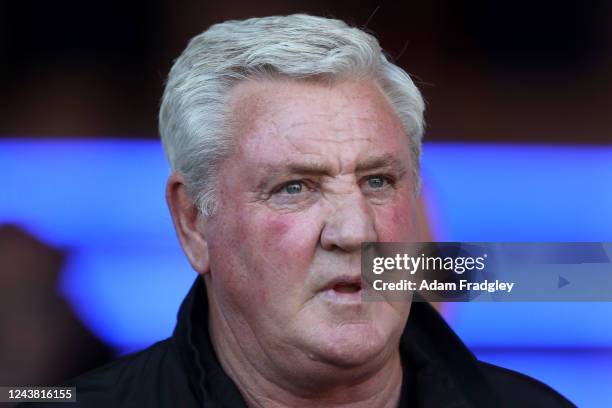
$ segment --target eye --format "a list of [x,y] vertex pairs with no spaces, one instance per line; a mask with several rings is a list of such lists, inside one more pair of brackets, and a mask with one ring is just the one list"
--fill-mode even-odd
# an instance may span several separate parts
[[386,178],[382,176],[376,175],[377,176],[372,176],[368,177],[367,182],[369,188],[375,189],[379,189],[385,187],[388,182]]
[[285,182],[274,188],[268,197],[270,204],[278,206],[281,208],[301,209],[306,207],[310,203],[314,202],[318,196],[316,186],[309,180],[302,180],[298,179]]
[[300,181],[292,181],[286,184],[285,184],[281,190],[281,192],[285,193],[289,195],[295,195],[301,193],[303,189],[304,185],[304,183]]

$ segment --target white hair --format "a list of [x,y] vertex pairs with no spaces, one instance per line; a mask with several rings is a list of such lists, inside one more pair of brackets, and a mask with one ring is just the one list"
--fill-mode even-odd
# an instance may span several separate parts
[[395,110],[409,137],[413,154],[413,172],[418,186],[418,171],[424,125],[424,101],[419,91],[407,73],[387,59],[375,37],[357,28],[351,27],[339,20],[300,14],[255,18],[240,21],[228,21],[214,25],[191,40],[170,71],[161,103],[159,125],[163,145],[172,170],[179,172],[185,177],[187,189],[202,213],[208,216],[213,214],[215,206],[216,175],[219,165],[227,156],[231,147],[229,96],[230,90],[237,82],[261,76],[296,79],[321,78],[331,79],[354,76],[371,78],[377,83]]

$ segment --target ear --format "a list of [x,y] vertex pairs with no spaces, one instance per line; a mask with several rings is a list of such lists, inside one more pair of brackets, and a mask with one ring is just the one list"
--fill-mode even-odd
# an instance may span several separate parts
[[199,210],[187,192],[184,177],[179,173],[175,172],[169,177],[166,188],[166,198],[170,211],[179,241],[191,265],[199,274],[204,275],[210,271],[210,261],[205,231],[205,217]]

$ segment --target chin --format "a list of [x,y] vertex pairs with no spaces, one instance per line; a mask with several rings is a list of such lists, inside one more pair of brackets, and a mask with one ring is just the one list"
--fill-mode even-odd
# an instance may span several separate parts
[[318,332],[315,346],[315,359],[328,364],[340,367],[354,367],[374,364],[386,355],[390,353],[395,346],[396,340],[388,333],[381,332],[380,327],[376,327],[372,322],[344,323]]

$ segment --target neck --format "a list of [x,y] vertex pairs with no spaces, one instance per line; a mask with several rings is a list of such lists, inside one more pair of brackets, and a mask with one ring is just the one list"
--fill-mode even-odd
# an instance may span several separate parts
[[255,380],[250,383],[243,380],[250,380],[245,376],[236,380],[240,381],[239,387],[247,403],[250,408],[318,407],[326,408],[337,407],[363,408],[367,407],[384,408],[394,408],[398,406],[401,392],[402,373],[401,364],[397,364],[394,369],[374,375],[360,382],[352,383],[343,383],[337,382],[322,389],[302,389],[297,392],[293,389],[288,389],[266,379]]
[[[235,339],[244,337],[245,327],[237,328],[224,317],[213,298],[210,303],[209,330],[212,344],[224,370],[237,386],[249,407],[253,408],[310,407],[308,406],[355,408],[367,407],[390,408],[398,406],[402,382],[402,369],[399,348],[384,361],[374,367],[335,367],[311,360],[295,361],[289,365],[292,369],[286,369],[272,361],[264,350],[256,347],[244,348]],[[295,372],[298,367],[300,372]]]

